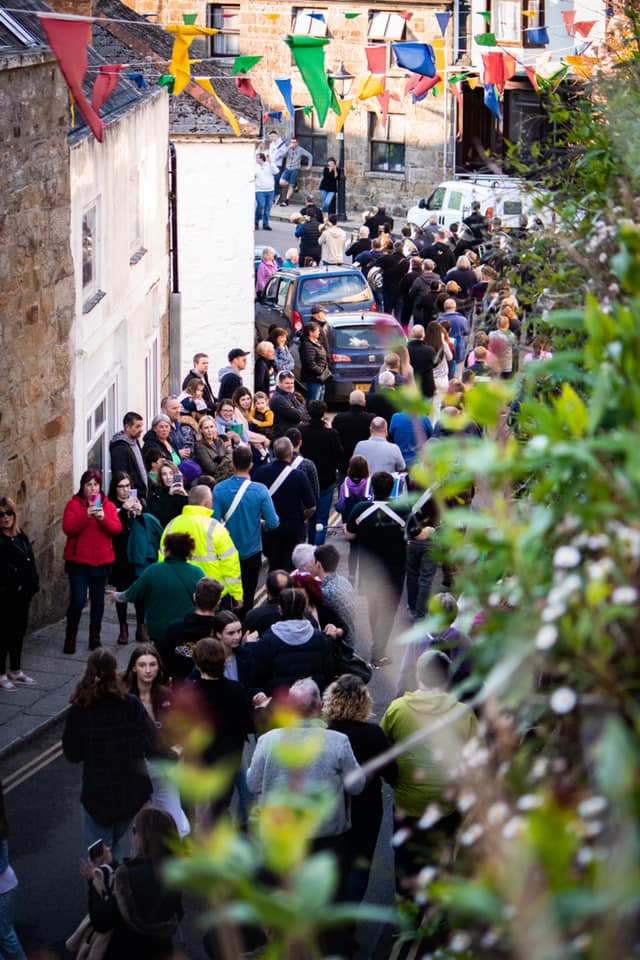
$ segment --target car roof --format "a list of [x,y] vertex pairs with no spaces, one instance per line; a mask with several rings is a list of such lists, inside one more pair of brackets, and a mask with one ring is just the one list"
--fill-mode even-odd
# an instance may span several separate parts
[[288,268],[280,268],[277,273],[289,276],[305,278],[305,277],[332,274],[356,274],[363,276],[360,270],[357,268],[346,266],[322,266],[318,267]]
[[378,325],[382,324],[396,326],[402,329],[396,318],[389,314],[367,311],[339,312],[327,313],[325,319],[329,324],[338,326],[359,325],[363,323],[370,323],[373,325]]

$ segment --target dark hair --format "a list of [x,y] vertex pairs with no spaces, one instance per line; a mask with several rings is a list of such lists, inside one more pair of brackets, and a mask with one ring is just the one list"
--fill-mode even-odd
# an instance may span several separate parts
[[294,373],[290,370],[281,370],[279,373],[277,379],[279,383],[286,379],[295,379]]
[[204,381],[199,377],[191,377],[186,384],[185,390],[190,396],[194,396],[196,389],[200,388],[204,389]]
[[9,513],[13,512],[13,526],[12,524],[13,535],[20,533],[20,528],[18,523],[17,506],[15,502],[12,498],[4,496],[5,497],[0,497],[0,507],[4,508]]
[[234,406],[238,404],[240,399],[244,396],[248,396],[253,399],[252,393],[248,388],[244,386],[239,386],[234,392],[232,396],[232,401]]
[[216,405],[216,414],[220,414],[222,408],[226,406],[231,406],[233,409],[234,403],[232,398],[223,398],[218,401]]
[[219,603],[224,587],[222,583],[210,577],[204,577],[197,582],[194,593],[195,601],[195,605],[201,609],[214,611]]
[[153,464],[160,460],[166,461],[166,454],[157,447],[150,447],[143,454],[144,467],[149,471]]
[[131,484],[131,478],[130,474],[124,471],[115,471],[112,475],[110,486],[109,485],[108,497],[111,502],[118,506],[117,489],[118,484],[124,480],[128,480]]
[[474,371],[468,368],[463,370],[461,378],[463,384],[472,384],[475,382],[476,376]]
[[444,330],[441,324],[435,320],[428,323],[425,332],[425,342],[433,348],[437,352],[442,348],[442,334]]
[[358,677],[352,674],[343,674],[330,685],[325,692],[323,700],[323,714],[328,721],[342,720],[367,721],[372,709],[372,699],[364,682]]
[[122,676],[122,680],[130,692],[139,697],[138,678],[134,671],[135,663],[143,656],[150,656],[156,659],[158,666],[158,672],[152,683],[150,694],[154,712],[157,716],[158,712],[167,701],[169,691],[162,684],[164,669],[162,658],[152,642],[137,644],[131,654],[127,667]]
[[244,471],[251,467],[253,460],[251,449],[248,445],[237,445],[232,451],[232,461],[234,468]]
[[126,692],[125,688],[117,673],[117,662],[114,654],[102,647],[89,654],[84,675],[69,698],[73,705],[85,708],[93,705],[109,697],[124,699]]
[[424,652],[418,659],[416,666],[416,678],[418,683],[428,688],[435,688],[440,689],[445,688],[449,685],[451,661],[449,657],[441,651],[431,649]]
[[306,595],[304,589],[289,587],[281,590],[279,598],[279,603],[282,620],[300,620],[304,618],[306,607]]
[[102,475],[100,471],[96,469],[90,468],[85,470],[81,476],[79,487],[77,494],[79,497],[83,497],[83,488],[85,484],[94,479],[99,485],[101,497],[104,497],[104,492],[102,486]]
[[241,623],[240,619],[233,611],[223,610],[214,615],[212,626],[212,634],[215,636],[222,633],[225,627],[232,623]]
[[195,549],[195,540],[187,533],[171,533],[166,536],[164,540],[164,550],[169,552],[171,556],[186,560],[192,554]]
[[319,323],[310,319],[305,328],[305,333],[307,336],[311,333],[319,332],[321,328]]
[[327,158],[327,163],[332,161],[335,163],[337,162],[335,158],[331,156]]
[[307,408],[309,415],[312,420],[321,420],[327,412],[327,404],[322,400],[312,400],[307,404]]
[[201,486],[205,486],[212,490],[213,490],[216,484],[215,478],[209,475],[205,474],[200,474],[197,478],[197,485]]
[[283,328],[278,326],[274,326],[269,329],[267,339],[274,344],[275,347],[278,338],[284,335],[288,339],[289,335],[287,331]]
[[193,365],[194,365],[204,358],[208,358],[208,354],[203,352],[197,352],[193,357]]
[[[282,570],[273,570],[268,573],[265,584],[267,596],[275,600],[278,599],[282,591],[291,585],[291,578],[289,572]],[[280,582],[282,578],[285,578],[285,583],[282,587]]]
[[373,474],[371,481],[372,492],[374,500],[385,500],[389,498],[393,489],[394,483],[394,479],[392,475],[385,471],[380,471]]
[[139,421],[142,421],[143,419],[142,415],[134,411],[128,411],[123,418],[123,428],[130,426]]
[[193,653],[193,660],[198,669],[202,672],[213,678],[219,679],[223,677],[226,654],[223,643],[214,637],[204,637],[196,643]]
[[302,435],[300,430],[296,427],[288,428],[284,435],[288,439],[290,440],[294,447],[296,447],[300,445],[302,441]]
[[324,544],[316,547],[314,554],[315,558],[322,566],[325,571],[332,574],[338,567],[340,559],[340,554],[337,548],[331,544]]
[[338,221],[338,218],[336,214],[330,214],[328,218],[329,222],[333,225],[337,225]]
[[262,152],[258,152],[257,155],[256,155],[258,159],[266,160],[266,155]]
[[369,466],[366,457],[360,455],[356,455],[351,457],[348,465],[347,476],[354,481],[358,481],[369,478],[370,473]]
[[162,809],[150,806],[142,808],[135,817],[134,827],[139,854],[146,861],[159,866],[165,859],[173,854],[179,844],[179,834],[175,823],[171,815]]

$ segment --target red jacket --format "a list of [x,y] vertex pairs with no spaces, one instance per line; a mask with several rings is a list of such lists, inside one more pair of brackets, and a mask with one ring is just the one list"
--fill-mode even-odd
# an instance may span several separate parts
[[102,521],[87,515],[87,502],[75,494],[65,507],[62,524],[63,531],[67,537],[63,555],[64,560],[95,567],[112,564],[115,559],[112,538],[122,532],[122,526],[115,506],[105,497],[102,502],[104,517]]

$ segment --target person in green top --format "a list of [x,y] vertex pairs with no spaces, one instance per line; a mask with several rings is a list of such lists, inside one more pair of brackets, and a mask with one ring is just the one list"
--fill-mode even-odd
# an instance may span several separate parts
[[460,824],[454,793],[448,789],[454,780],[454,770],[461,764],[464,744],[477,733],[476,715],[448,691],[451,664],[450,657],[438,650],[428,650],[419,657],[416,666],[417,689],[392,701],[382,719],[380,726],[392,744],[398,744],[418,733],[436,728],[431,736],[426,736],[417,743],[407,745],[407,749],[397,758],[398,775],[394,790],[394,816],[397,828],[407,832],[406,839],[395,850],[396,887],[399,898],[413,900],[418,890],[418,876],[423,867],[436,866],[451,857],[455,835]]
[[195,542],[188,533],[174,533],[166,536],[163,544],[165,555],[164,562],[152,563],[126,591],[108,593],[117,602],[130,602],[143,601],[146,627],[151,641],[156,645],[163,640],[167,627],[172,623],[183,620],[186,615],[194,612],[194,594],[196,585],[205,575],[201,567],[187,561],[195,549]]

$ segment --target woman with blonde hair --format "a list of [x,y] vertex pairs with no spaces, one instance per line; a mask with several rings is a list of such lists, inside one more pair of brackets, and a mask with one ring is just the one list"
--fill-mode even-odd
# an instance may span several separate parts
[[[343,674],[326,689],[323,699],[323,714],[330,729],[345,734],[348,738],[357,761],[362,765],[387,750],[390,744],[379,725],[370,721],[372,706],[371,696],[364,682],[355,675]],[[393,786],[397,778],[397,767],[394,760],[368,779],[362,794],[352,797],[351,814],[351,829],[347,835],[348,851],[345,862],[352,864],[347,880],[347,901],[357,901],[363,898],[367,888],[370,870],[383,814],[382,789],[382,779]]]
[[[31,685],[36,682],[21,670],[21,656],[24,637],[26,632],[31,601],[40,588],[35,559],[29,537],[19,528],[16,504],[12,498],[0,497],[0,595],[3,601],[4,623],[0,636],[0,689],[13,693],[18,685]],[[8,656],[10,669],[7,675],[5,668]]]

